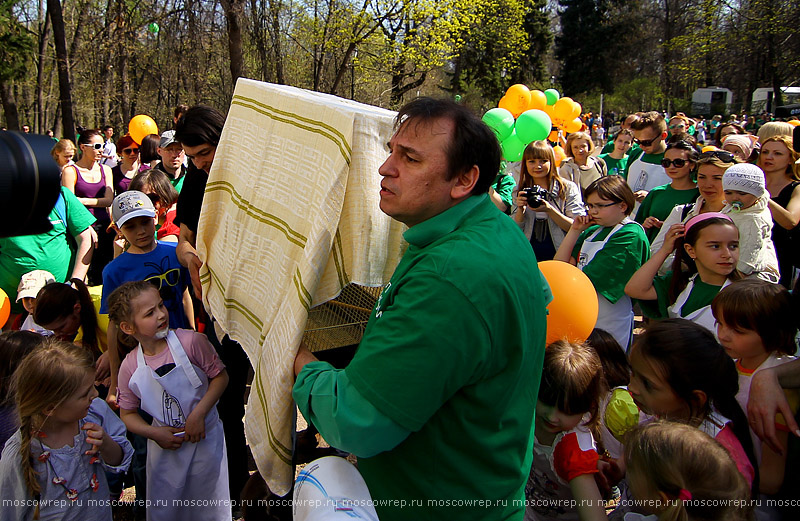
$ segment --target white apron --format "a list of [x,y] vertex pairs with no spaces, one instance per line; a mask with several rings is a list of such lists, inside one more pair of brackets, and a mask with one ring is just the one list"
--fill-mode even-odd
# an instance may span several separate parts
[[[659,164],[646,163],[642,159],[645,154],[641,154],[629,165],[627,182],[633,192],[644,190],[648,192],[654,188],[665,184],[669,184],[671,180],[666,174],[664,168]],[[641,203],[637,201],[631,215],[637,215]]]
[[[624,295],[614,304],[597,292],[599,306],[598,317],[595,327],[605,330],[612,335],[626,352],[630,344],[634,320],[631,297]],[[602,227],[589,237],[584,240],[579,255],[577,267],[582,270],[591,263],[597,253],[602,250],[609,239],[626,224],[634,221],[626,217],[622,222],[615,226],[603,241],[592,241],[603,229]]]
[[[679,295],[674,304],[668,307],[668,316],[671,318],[682,318],[689,320],[706,328],[712,332],[716,338],[717,335],[716,320],[713,315],[710,304],[699,309],[685,316],[681,316],[680,311],[688,299],[693,289],[695,278],[699,276],[696,274],[690,278],[686,287]],[[721,289],[723,289],[731,283],[727,278]]]
[[[163,450],[154,440],[147,440],[147,521],[214,520],[231,519],[231,511],[225,443],[222,427],[216,408],[212,407],[205,419],[206,438],[197,443],[184,442],[178,450]],[[170,330],[167,342],[176,366],[164,376],[159,376],[147,366],[140,345],[137,351],[137,367],[130,380],[129,387],[141,400],[141,408],[153,417],[153,426],[184,427],[187,417],[208,390],[208,379],[202,370],[190,362],[175,332]]]

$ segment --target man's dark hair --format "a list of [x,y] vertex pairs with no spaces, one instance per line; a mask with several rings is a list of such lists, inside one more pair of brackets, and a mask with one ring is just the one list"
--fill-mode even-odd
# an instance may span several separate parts
[[477,165],[479,169],[479,178],[472,192],[473,196],[486,193],[496,177],[499,170],[501,154],[500,146],[494,134],[487,125],[466,108],[449,100],[420,97],[408,103],[399,110],[395,125],[398,129],[410,122],[417,124],[444,118],[453,122],[455,129],[445,153],[447,157],[447,179],[449,180]]
[[180,104],[175,107],[173,116],[175,117],[173,118],[179,118],[185,114],[189,109],[189,106],[185,104]]
[[196,105],[187,110],[185,114],[179,119],[176,125],[174,139],[184,145],[194,147],[209,144],[216,147],[219,143],[220,137],[225,121],[225,115],[213,107],[202,105]]

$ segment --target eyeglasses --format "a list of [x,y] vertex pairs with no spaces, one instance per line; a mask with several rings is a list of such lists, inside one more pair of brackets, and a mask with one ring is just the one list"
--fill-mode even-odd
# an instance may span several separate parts
[[700,155],[699,159],[704,159],[713,157],[722,161],[726,163],[735,163],[735,155],[727,151],[721,150],[714,150],[705,152]]
[[673,165],[677,168],[681,168],[685,166],[688,161],[684,159],[679,158],[672,160],[665,158],[661,160],[661,166],[666,169]]
[[138,154],[139,152],[139,148],[125,148],[127,149],[123,149],[123,153],[128,154]]
[[644,147],[648,147],[652,145],[655,142],[661,139],[660,135],[658,137],[648,140],[646,140],[634,139],[634,142],[639,145]]
[[95,143],[91,144],[83,144],[81,145],[89,148],[93,148],[95,150],[101,150],[103,147],[103,143]]
[[588,203],[584,205],[585,211],[590,212],[596,209],[599,210],[603,208],[609,207],[620,203],[618,202],[611,202],[613,203],[603,204],[594,204]]

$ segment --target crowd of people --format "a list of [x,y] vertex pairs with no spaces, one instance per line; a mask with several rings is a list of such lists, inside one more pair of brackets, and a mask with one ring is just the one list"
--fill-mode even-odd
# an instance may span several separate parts
[[[796,416],[800,402],[800,360],[796,360],[798,323],[797,286],[799,273],[800,161],[789,123],[690,118],[643,111],[620,119],[619,129],[596,120],[567,137],[562,162],[546,140],[529,143],[519,164],[504,164],[493,132],[460,104],[420,97],[400,110],[381,175],[380,209],[406,226],[407,251],[378,300],[356,354],[344,370],[332,367],[301,345],[295,360],[294,398],[301,413],[332,447],[355,455],[380,519],[705,519],[788,519],[790,514],[765,500],[797,497],[800,488],[789,470],[798,445]],[[13,302],[12,315],[0,342],[0,519],[112,519],[111,502],[91,499],[118,499],[126,482],[136,486],[137,515],[153,519],[229,519],[238,515],[247,472],[247,451],[242,422],[249,362],[240,344],[220,337],[201,303],[196,233],[206,185],[226,117],[202,105],[176,108],[174,129],[136,141],[128,133],[114,141],[114,128],[82,129],[76,143],[61,138],[51,152],[61,170],[62,190],[50,217],[54,229],[36,236],[0,238],[0,285]],[[586,341],[560,339],[545,347],[546,307],[553,294],[536,263],[546,260],[573,264],[591,280],[600,307],[595,329]],[[634,336],[635,309],[645,316],[644,331]]]

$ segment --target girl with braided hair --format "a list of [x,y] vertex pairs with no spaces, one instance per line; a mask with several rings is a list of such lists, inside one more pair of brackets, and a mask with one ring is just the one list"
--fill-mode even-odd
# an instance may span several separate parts
[[25,357],[15,372],[12,385],[21,428],[6,442],[0,463],[0,519],[19,520],[43,519],[112,521],[112,513],[105,471],[120,473],[128,469],[134,451],[126,438],[124,425],[97,394],[94,385],[94,361],[90,352],[82,347],[55,339],[48,339],[44,344]]

